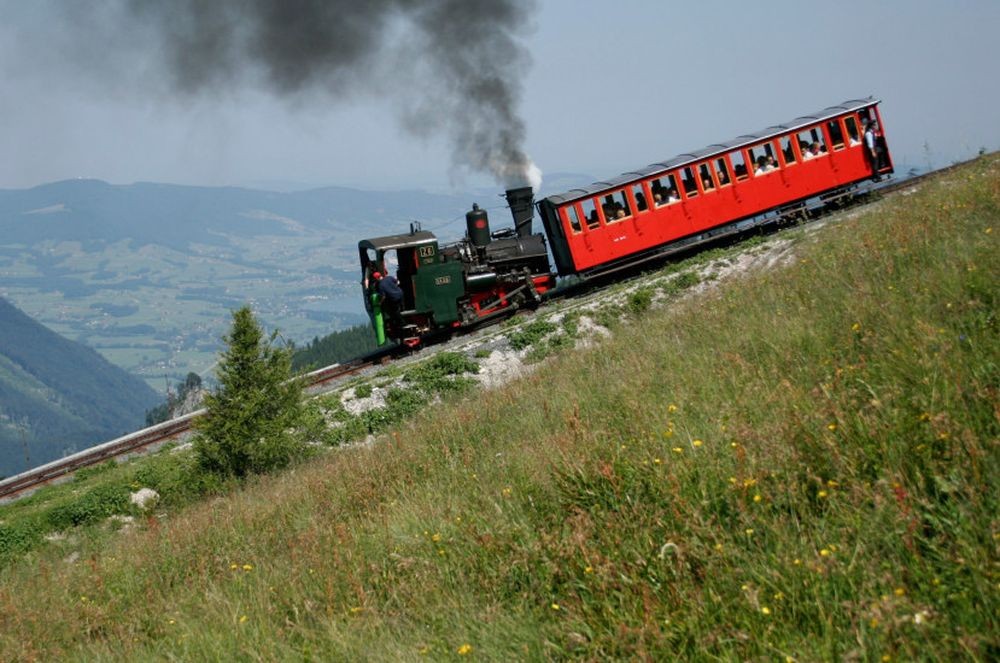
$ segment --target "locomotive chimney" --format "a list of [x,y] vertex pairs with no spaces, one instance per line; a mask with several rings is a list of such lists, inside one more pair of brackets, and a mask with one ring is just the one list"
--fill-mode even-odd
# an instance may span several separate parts
[[529,186],[507,190],[505,195],[512,213],[516,231],[518,236],[523,238],[532,235],[533,203],[533,197],[532,188]]
[[468,237],[479,253],[482,254],[486,246],[490,241],[490,232],[488,216],[485,210],[481,210],[478,205],[474,203],[471,211],[467,212],[466,216]]

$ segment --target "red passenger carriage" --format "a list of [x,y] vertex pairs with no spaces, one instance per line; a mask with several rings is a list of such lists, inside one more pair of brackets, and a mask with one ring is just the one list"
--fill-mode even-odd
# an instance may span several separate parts
[[[850,190],[855,185],[892,172],[892,163],[882,132],[877,99],[850,101],[763,131],[718,144],[616,178],[541,200],[539,207],[559,274],[590,274],[611,271],[617,267],[666,254],[765,222],[774,213],[802,208],[810,200]],[[868,122],[876,122],[874,136],[879,160],[876,167],[866,153],[864,130]]]

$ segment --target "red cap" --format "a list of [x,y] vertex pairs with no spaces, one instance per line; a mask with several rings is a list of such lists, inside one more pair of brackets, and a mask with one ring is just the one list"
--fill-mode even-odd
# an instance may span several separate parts
[[382,274],[378,271],[376,271],[372,273],[373,278],[378,279],[382,278]]

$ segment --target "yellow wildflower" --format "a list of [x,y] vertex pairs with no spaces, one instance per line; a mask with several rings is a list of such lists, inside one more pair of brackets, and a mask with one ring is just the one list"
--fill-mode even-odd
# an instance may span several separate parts
[[758,502],[762,501],[762,496],[759,494],[755,494],[753,498],[753,501],[756,503],[760,503]]
[[699,447],[703,445],[703,441],[699,439],[695,439],[691,444],[695,447]]
[[761,609],[762,614],[766,615],[770,615],[771,611],[769,607],[765,606],[764,605]]
[[254,567],[250,564],[244,564],[241,568],[245,571],[251,571],[253,568]]
[[860,330],[861,324],[856,322],[852,325],[851,329],[856,332]]
[[894,590],[894,594],[897,596],[904,596],[906,593],[906,591],[903,587],[899,587]]
[[431,536],[431,540],[434,542],[438,542],[442,539],[440,533],[436,533]]
[[676,412],[678,408],[676,404],[669,404],[667,410],[670,413]]
[[662,462],[662,460],[658,457],[656,458],[654,458],[653,463],[656,465],[660,465]]
[[590,574],[593,573],[593,569],[591,565],[590,567],[589,565],[585,567],[584,571],[586,574]]
[[828,494],[826,490],[822,490],[818,491],[817,496],[822,499],[823,498],[827,497]]
[[830,556],[831,552],[828,548],[824,548],[820,550],[819,554],[824,557]]
[[465,655],[469,654],[472,650],[472,646],[467,643],[463,644],[456,650],[459,655]]
[[796,557],[793,561],[793,565],[797,566],[800,565],[801,565],[801,559],[797,558]]
[[752,536],[754,534],[755,530],[751,528],[747,528],[744,533],[748,536]]
[[837,481],[833,480],[828,480],[827,482],[827,486],[831,488],[835,488],[839,487],[839,483]]
[[248,620],[248,616],[246,615],[241,615],[238,622],[242,624],[247,622]]
[[235,570],[239,568],[238,565],[239,564],[233,563],[229,566],[231,570]]
[[508,487],[506,487],[502,489],[502,495],[506,497],[509,497],[512,493],[512,488]]
[[550,606],[553,611],[559,611],[561,608],[559,604],[554,602]]
[[683,449],[680,447],[673,447],[672,450],[675,453],[682,453]]
[[831,423],[827,425],[827,429],[831,431],[835,431],[837,428],[837,424],[835,423]]

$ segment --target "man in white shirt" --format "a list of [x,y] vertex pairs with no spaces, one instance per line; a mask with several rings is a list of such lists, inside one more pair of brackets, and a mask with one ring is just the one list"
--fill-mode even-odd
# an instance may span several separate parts
[[866,156],[872,169],[875,181],[878,181],[882,178],[878,175],[879,169],[879,157],[876,139],[877,135],[878,126],[876,121],[871,120],[866,123],[863,139],[864,147]]

